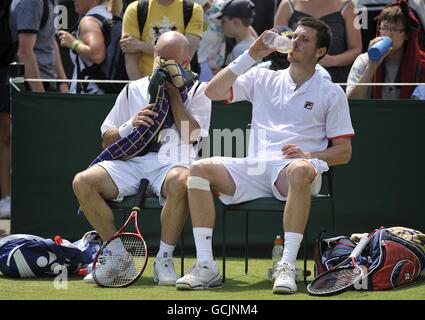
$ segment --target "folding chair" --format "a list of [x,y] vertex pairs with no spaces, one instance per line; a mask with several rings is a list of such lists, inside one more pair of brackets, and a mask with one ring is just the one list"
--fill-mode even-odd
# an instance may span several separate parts
[[[229,211],[245,212],[245,274],[248,274],[248,254],[249,214],[251,212],[277,212],[282,215],[285,202],[278,200],[275,198],[262,198],[238,204],[228,205],[223,205],[222,230],[222,268],[223,282],[225,281],[226,273],[226,216]],[[318,201],[325,199],[329,199],[330,201],[331,210],[332,230],[334,235],[336,234],[334,205],[333,198],[333,170],[331,167],[330,170],[321,175],[327,179],[328,192],[325,194],[319,194],[311,198],[313,204]],[[307,278],[306,274],[307,266],[307,249],[308,237],[307,226],[304,233],[303,253],[304,265],[304,283],[307,284]]]

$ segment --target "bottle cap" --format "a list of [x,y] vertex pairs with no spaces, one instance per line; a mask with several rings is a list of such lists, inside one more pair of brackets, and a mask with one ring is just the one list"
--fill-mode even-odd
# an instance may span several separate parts
[[63,242],[62,238],[58,235],[54,237],[54,242],[57,244],[61,244]]
[[88,273],[87,270],[87,268],[82,268],[78,270],[78,275],[81,276],[85,277]]
[[280,245],[283,244],[283,240],[280,235],[277,235],[275,241],[274,239],[274,244]]

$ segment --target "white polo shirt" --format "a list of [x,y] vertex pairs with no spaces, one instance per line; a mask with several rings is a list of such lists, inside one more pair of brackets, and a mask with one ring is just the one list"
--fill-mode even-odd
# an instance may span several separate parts
[[[108,130],[112,128],[117,128],[134,116],[141,108],[149,104],[149,95],[148,91],[149,77],[144,78],[131,82],[128,87],[128,91],[125,87],[118,96],[114,106],[109,113],[101,126],[101,132],[102,136]],[[185,103],[185,106],[190,115],[196,120],[201,130],[200,137],[207,137],[210,123],[211,107],[211,101],[205,95],[205,83],[200,83],[196,82],[189,92],[188,97]],[[180,135],[175,124],[169,128],[161,131],[162,141],[162,145],[159,151],[159,157],[170,157],[177,158],[185,163],[195,158],[196,156],[193,146],[190,144],[184,144],[181,142]]]
[[325,79],[317,72],[299,88],[295,90],[296,86],[289,73],[289,69],[274,71],[262,68],[253,68],[237,78],[232,88],[233,94],[231,102],[246,100],[252,103],[252,113],[250,143],[248,156],[257,158],[278,159],[282,158],[281,150],[283,146],[290,144],[296,144],[301,150],[309,152],[322,151],[328,147],[328,140],[355,135],[351,122],[348,102],[345,94],[340,86]]

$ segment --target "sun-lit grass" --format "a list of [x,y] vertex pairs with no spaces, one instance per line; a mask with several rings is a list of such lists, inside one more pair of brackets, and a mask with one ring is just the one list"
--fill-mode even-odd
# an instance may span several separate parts
[[[131,300],[135,299],[148,300],[270,300],[281,299],[285,300],[314,299],[355,299],[379,300],[406,299],[425,300],[425,281],[420,282],[405,288],[380,292],[347,292],[331,297],[323,298],[309,296],[303,283],[298,284],[299,293],[291,295],[272,295],[272,285],[267,279],[267,269],[270,265],[270,259],[258,259],[250,258],[249,263],[249,273],[245,275],[243,258],[230,258],[226,266],[226,281],[222,289],[194,291],[178,291],[173,287],[159,287],[153,281],[152,270],[153,258],[149,259],[147,268],[139,281],[131,287],[122,289],[107,289],[84,283],[80,277],[70,277],[67,283],[67,289],[55,289],[53,278],[21,279],[11,279],[0,275],[0,299],[25,299],[60,300],[72,299],[76,300],[119,299]],[[188,258],[184,261],[186,270],[195,258]],[[175,259],[176,270],[180,271],[180,259]],[[311,260],[308,267],[312,269],[313,262]],[[221,268],[221,260],[217,260],[220,268]],[[298,261],[300,267],[302,262]]]

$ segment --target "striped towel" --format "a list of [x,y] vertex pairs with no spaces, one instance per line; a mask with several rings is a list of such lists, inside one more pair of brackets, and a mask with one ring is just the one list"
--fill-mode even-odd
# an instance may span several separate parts
[[154,63],[153,73],[151,77],[148,89],[151,99],[150,103],[157,103],[153,111],[159,114],[154,120],[154,125],[149,127],[142,125],[136,128],[127,136],[122,138],[109,146],[98,156],[93,160],[90,166],[105,160],[116,160],[114,159],[126,160],[130,159],[138,154],[157,139],[159,131],[166,128],[171,127],[174,122],[172,116],[168,99],[168,95],[165,89],[164,83],[165,79],[175,85],[179,90],[183,102],[187,101],[188,93],[196,81],[197,75],[185,69],[173,60],[165,60],[160,57],[156,57]]

